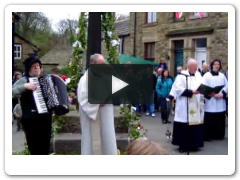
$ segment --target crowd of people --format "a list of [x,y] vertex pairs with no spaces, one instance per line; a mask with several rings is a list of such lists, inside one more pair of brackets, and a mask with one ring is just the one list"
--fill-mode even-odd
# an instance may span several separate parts
[[[177,66],[177,74],[175,78],[172,78],[169,74],[166,63],[161,59],[158,66],[154,70],[153,82],[156,84],[153,92],[155,95],[154,101],[148,105],[137,105],[137,113],[141,116],[142,112],[145,112],[147,116],[155,117],[155,112],[160,110],[161,118],[163,124],[170,123],[169,118],[170,113],[174,114],[173,135],[172,144],[179,146],[179,152],[193,151],[197,151],[204,146],[204,141],[209,141],[217,139],[223,139],[225,136],[225,124],[227,112],[228,82],[227,80],[228,76],[228,72],[222,73],[220,71],[222,67],[220,60],[216,59],[211,62],[210,66],[205,62],[202,63],[202,69],[198,68],[197,61],[190,57],[186,62],[186,70],[181,66]],[[223,86],[220,92],[216,93],[213,92],[208,95],[202,95],[197,90],[201,83],[210,87]],[[148,111],[149,106],[156,111]],[[195,113],[196,115],[190,114]]]
[[[189,58],[186,63],[186,69],[180,66],[176,69],[178,73],[175,78],[171,77],[166,63],[161,59],[158,66],[149,72],[153,74],[153,83],[154,89],[151,95],[153,95],[153,102],[149,104],[134,104],[137,108],[137,112],[140,116],[141,111],[145,112],[147,116],[155,117],[155,112],[160,110],[161,116],[161,120],[163,124],[170,123],[169,116],[171,110],[174,111],[173,135],[172,144],[179,146],[179,152],[195,151],[204,146],[204,141],[209,141],[217,139],[222,140],[225,136],[225,124],[227,107],[228,87],[228,76],[227,72],[224,74],[220,72],[222,65],[220,60],[216,59],[211,62],[210,66],[203,62],[202,69],[198,69],[197,61],[193,58]],[[29,82],[29,77],[39,77],[42,72],[40,59],[35,56],[31,56],[24,61],[25,69],[25,75],[21,78],[21,73],[17,72],[14,75],[12,94],[13,106],[13,115],[18,123],[18,130],[23,129],[25,134],[28,147],[32,155],[45,155],[49,154],[50,143],[52,123],[52,113],[38,114],[36,108],[32,93],[37,88],[35,84]],[[79,104],[81,126],[82,130],[82,140],[81,142],[82,154],[94,154],[92,142],[93,129],[97,120],[100,120],[101,136],[99,141],[101,141],[103,154],[117,154],[114,124],[113,106],[101,104],[93,105],[88,102],[87,87],[87,73],[92,73],[87,70],[79,82],[77,93],[78,96],[76,100],[76,92],[71,92],[68,98],[68,104]],[[153,142],[147,141],[141,139],[133,142],[127,149],[127,154],[169,154],[158,146]],[[197,89],[202,84],[212,87],[223,86],[219,93],[211,93],[203,96]],[[99,54],[93,54],[90,59],[90,64],[105,64],[104,57]]]

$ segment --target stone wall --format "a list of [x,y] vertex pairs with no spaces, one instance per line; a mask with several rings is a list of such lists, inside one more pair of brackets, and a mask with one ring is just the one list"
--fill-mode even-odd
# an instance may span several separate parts
[[[219,58],[223,63],[223,69],[225,70],[227,66],[228,60],[228,14],[221,12],[210,12],[204,15],[202,19],[197,18],[193,16],[193,13],[184,13],[182,18],[179,20],[174,20],[174,12],[161,12],[157,13],[157,22],[148,24],[145,23],[145,18],[146,13],[137,12],[136,35],[136,56],[139,57],[144,58],[144,43],[151,42],[155,42],[155,61],[157,61],[161,58],[164,58],[167,62],[170,68],[173,71],[174,58],[173,53],[173,40],[184,40],[184,60],[188,57],[194,57],[195,50],[193,40],[199,38],[207,38],[207,63],[209,63],[216,58]],[[130,13],[130,38],[129,42],[127,46],[129,47],[134,40],[134,17],[135,13]]]
[[[54,150],[55,153],[60,154],[58,153],[68,154],[75,153],[80,154],[81,152],[81,125],[79,117],[79,112],[77,111],[70,111],[69,113],[63,116],[64,120],[62,126],[61,125],[62,128],[57,131],[55,135],[53,144]],[[125,152],[126,150],[127,145],[129,144],[130,140],[127,136],[127,132],[126,129],[121,130],[117,128],[117,124],[122,120],[122,116],[120,113],[120,107],[116,106],[114,106],[114,122],[116,137],[117,147],[121,152]]]
[[22,49],[20,50],[22,50],[21,53],[21,59],[15,59],[14,62],[15,60],[14,66],[15,64],[15,70],[21,71],[25,70],[24,69],[23,63],[25,59],[29,57],[29,53],[32,54],[34,53],[34,50],[38,50],[35,47],[27,43],[23,40],[16,36],[15,37],[15,44],[20,44]]
[[132,38],[131,40],[130,36],[125,36],[123,42],[123,50],[122,54],[130,55],[131,57],[133,49]]
[[[132,38],[131,40],[130,36],[124,36],[123,38],[122,36],[123,42],[123,49],[122,51],[124,52],[120,52],[120,53],[128,55],[132,55],[133,46],[132,42]],[[107,59],[108,54],[107,51],[104,40],[102,40],[101,45],[101,51],[104,57]]]

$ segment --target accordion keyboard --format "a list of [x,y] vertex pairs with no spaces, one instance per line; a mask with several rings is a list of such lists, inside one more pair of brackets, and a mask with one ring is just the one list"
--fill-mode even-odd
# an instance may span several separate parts
[[37,110],[39,114],[46,113],[48,112],[48,110],[43,96],[39,81],[37,77],[31,77],[30,79],[29,77],[29,82],[32,83],[36,84],[37,88],[34,92],[33,90],[33,94],[37,109]]

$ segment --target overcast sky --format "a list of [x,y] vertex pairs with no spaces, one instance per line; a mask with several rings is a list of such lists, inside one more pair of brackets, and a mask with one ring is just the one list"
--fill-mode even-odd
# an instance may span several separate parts
[[[49,19],[50,20],[52,24],[52,28],[56,31],[57,31],[56,25],[59,21],[63,19],[67,19],[67,18],[69,19],[78,20],[80,12],[59,12],[55,11],[54,13],[52,12],[43,12]],[[117,12],[117,14],[126,14],[128,13],[121,12]]]

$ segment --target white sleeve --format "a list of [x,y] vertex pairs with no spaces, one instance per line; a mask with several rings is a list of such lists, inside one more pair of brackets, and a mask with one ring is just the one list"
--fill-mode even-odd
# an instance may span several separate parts
[[204,75],[202,79],[202,84],[207,85],[209,85],[208,80],[208,73],[204,74]]
[[170,92],[171,97],[172,95],[175,99],[180,96],[181,96],[181,95],[185,90],[186,89],[185,85],[186,81],[183,79],[186,77],[179,75],[176,77],[176,79],[174,83]]
[[82,109],[90,119],[95,120],[97,120],[97,118],[100,104],[90,104],[88,101],[88,96],[87,81],[86,76],[87,76],[85,72],[85,74],[80,80],[78,85],[78,89],[77,93],[79,105],[80,105]]
[[225,76],[223,74],[224,82],[225,85],[222,90],[223,91],[227,94],[228,94],[228,82]]

